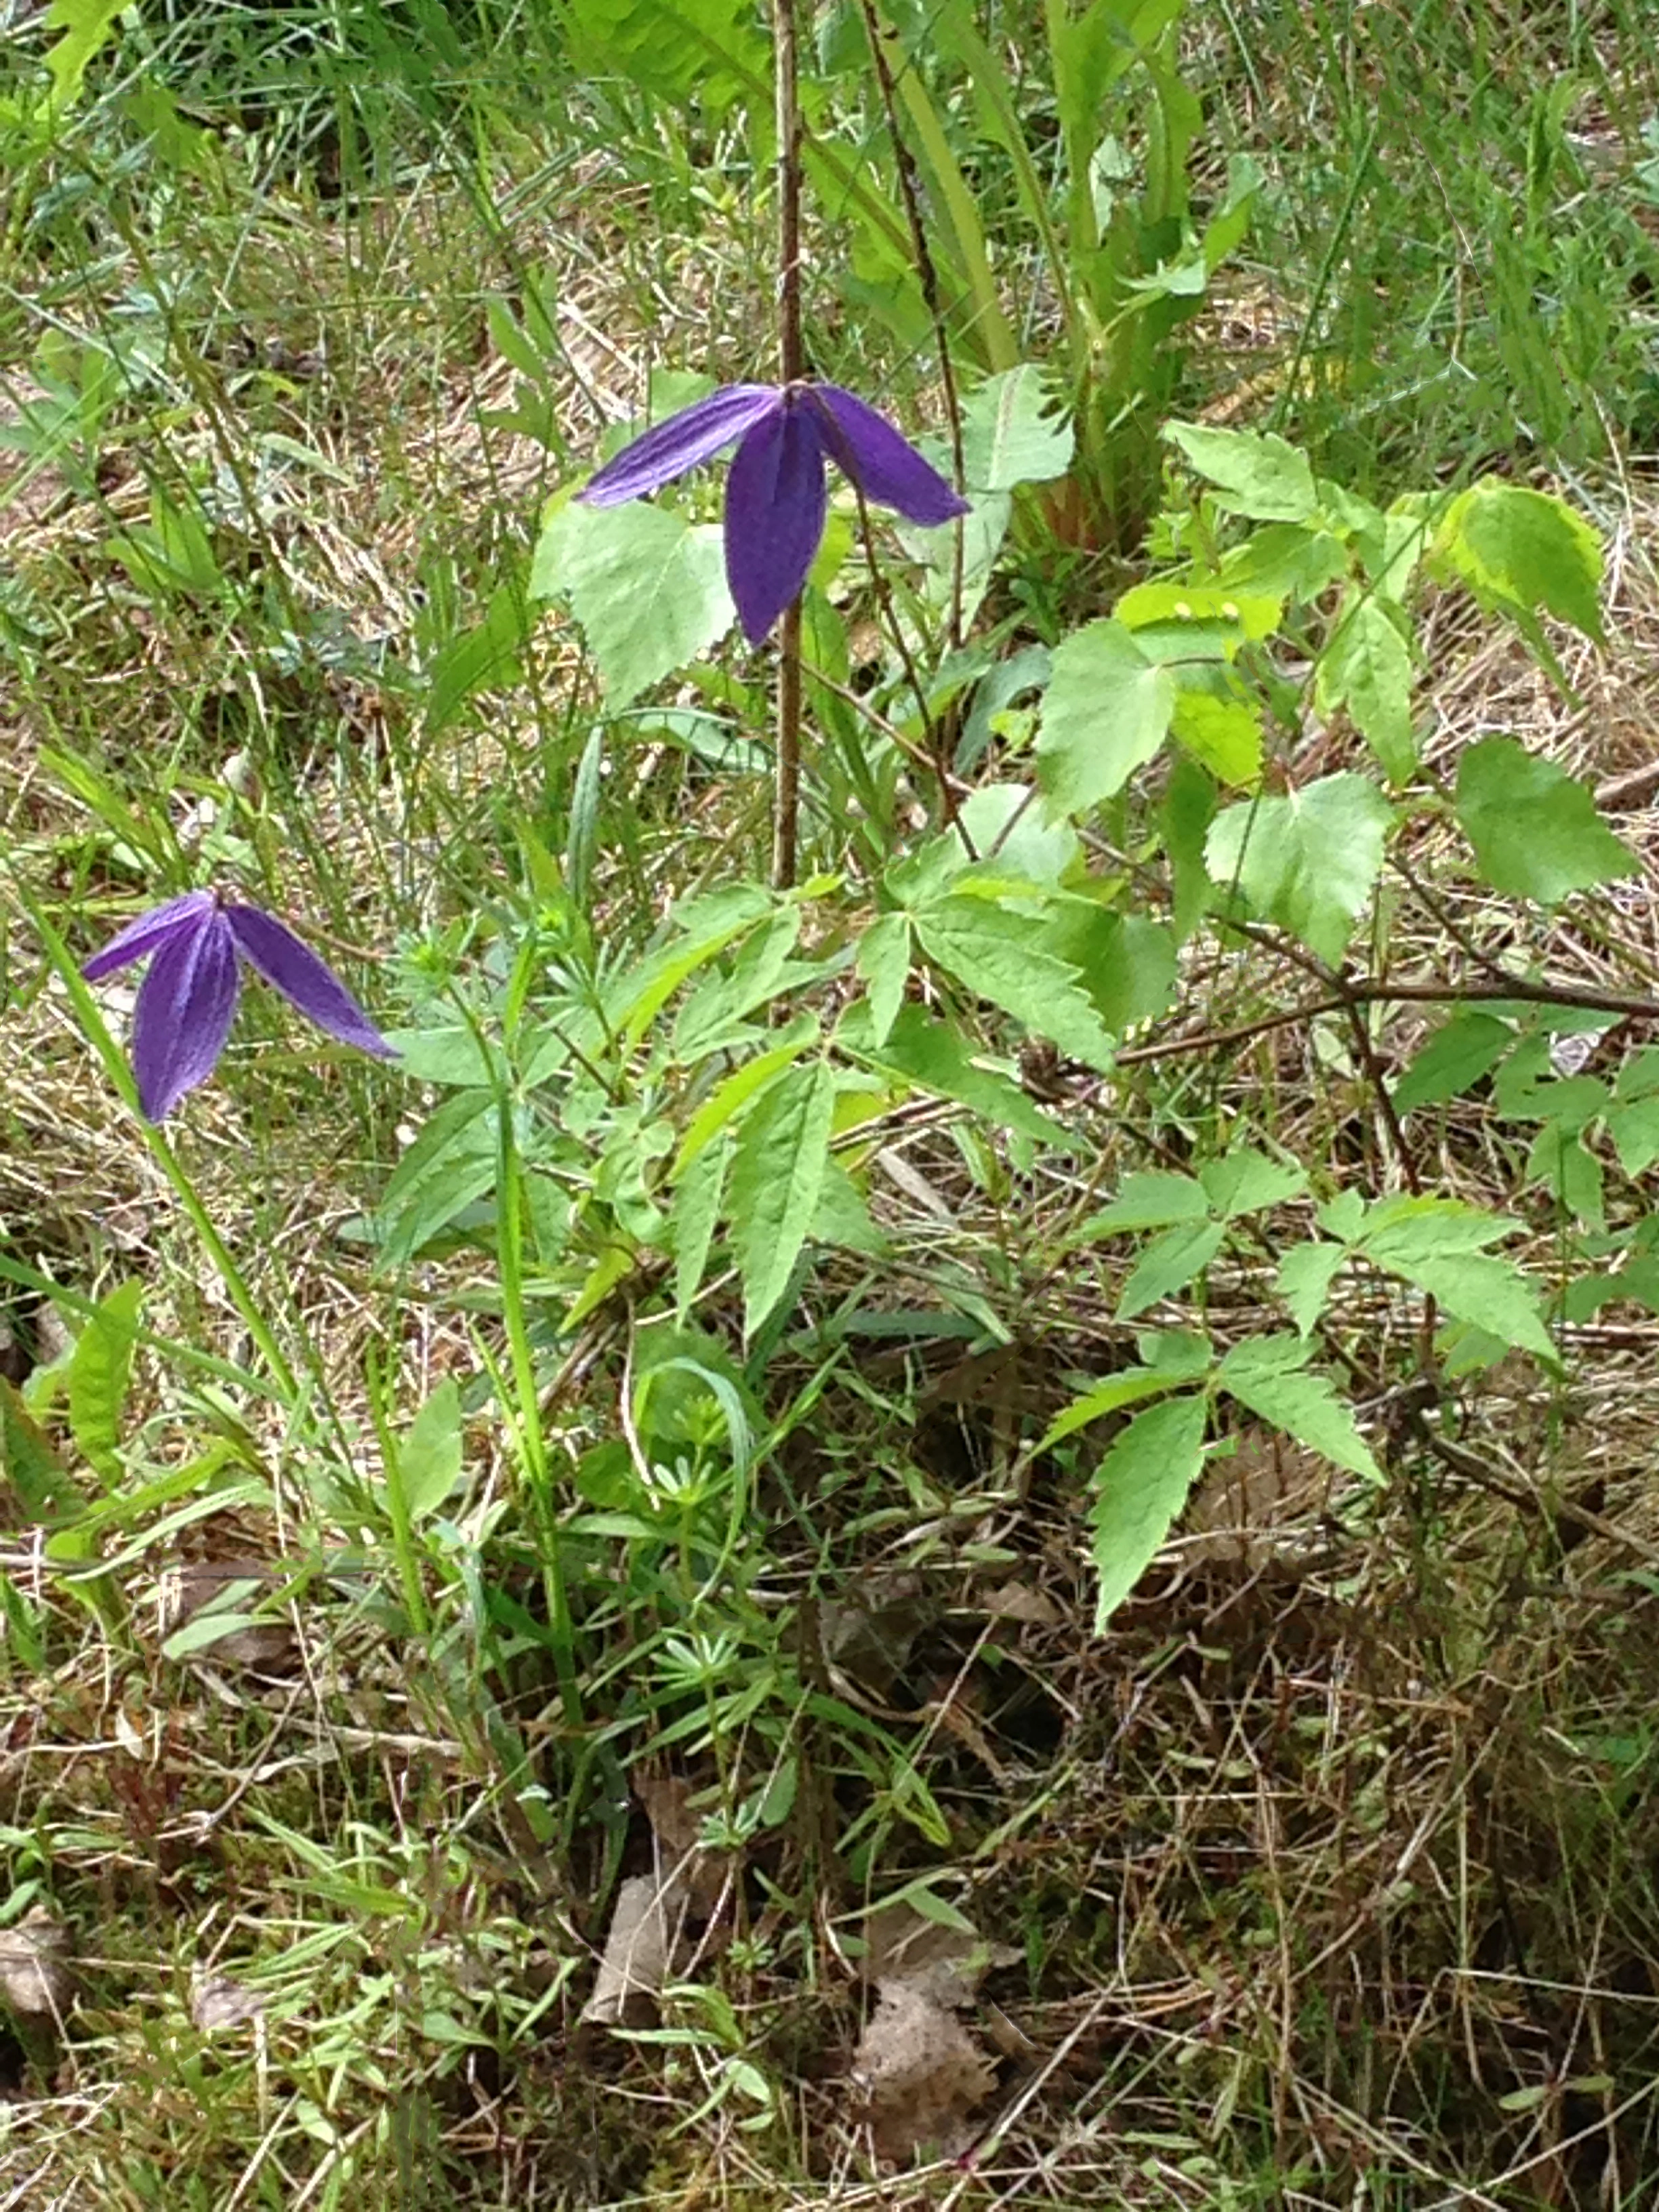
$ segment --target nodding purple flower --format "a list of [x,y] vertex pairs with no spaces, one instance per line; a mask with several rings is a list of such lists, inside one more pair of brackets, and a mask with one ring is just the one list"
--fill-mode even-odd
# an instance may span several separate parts
[[895,509],[915,524],[936,526],[969,512],[968,504],[885,419],[854,394],[835,385],[795,382],[783,386],[738,385],[724,387],[646,432],[594,475],[579,496],[588,505],[608,507],[653,492],[734,441],[738,443],[728,480],[724,521],[726,577],[743,628],[751,644],[758,644],[803,587],[823,535],[827,511],[825,459],[832,459],[867,501]]
[[153,957],[137,994],[132,1030],[133,1066],[143,1112],[153,1123],[163,1121],[185,1095],[212,1073],[225,1046],[240,994],[240,963],[244,961],[315,1024],[340,1041],[384,1059],[398,1056],[336,975],[283,921],[210,890],[196,890],[167,902],[134,920],[82,967],[83,979],[94,982],[148,955]]

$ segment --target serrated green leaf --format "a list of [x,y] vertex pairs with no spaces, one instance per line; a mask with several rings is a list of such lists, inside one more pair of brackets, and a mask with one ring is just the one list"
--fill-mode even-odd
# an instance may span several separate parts
[[1556,1350],[1540,1317],[1533,1289],[1516,1265],[1482,1249],[1513,1229],[1512,1222],[1458,1201],[1426,1197],[1391,1199],[1371,1209],[1358,1244],[1375,1263],[1404,1278],[1436,1299],[1445,1312],[1514,1346],[1553,1360]]
[[677,1317],[682,1323],[702,1284],[716,1223],[721,1212],[732,1148],[732,1138],[728,1130],[697,1156],[675,1186],[671,1218]]
[[1147,656],[1122,623],[1103,619],[1072,633],[1054,651],[1049,683],[1041,706],[1036,753],[1040,781],[1055,809],[1066,813],[1084,812],[1119,791],[1135,769],[1156,756],[1168,733],[1177,690],[1171,672]]
[[617,711],[713,645],[727,632],[735,617],[726,579],[722,529],[692,524],[672,508],[638,501],[598,510],[571,499],[555,512],[543,530],[532,559],[531,588],[533,597],[567,596],[595,663],[607,707]]
[[1307,1186],[1307,1175],[1299,1166],[1275,1160],[1250,1146],[1239,1146],[1202,1166],[1199,1176],[1212,1210],[1221,1218],[1229,1219],[1278,1205],[1304,1192]]
[[1276,632],[1283,619],[1284,604],[1282,595],[1231,589],[1224,585],[1151,580],[1134,586],[1115,602],[1112,617],[1136,634],[1145,647],[1148,632],[1170,631],[1172,641],[1191,637],[1196,631],[1212,632],[1230,660],[1245,641],[1261,641]]
[[126,0],[52,0],[43,18],[46,29],[62,29],[64,35],[53,42],[45,55],[45,64],[53,82],[48,106],[57,115],[71,105],[80,90],[88,64],[112,31]]
[[884,914],[866,930],[859,943],[855,970],[865,985],[869,1008],[871,1043],[878,1049],[886,1042],[904,1000],[911,959],[910,928],[906,916]]
[[1099,1070],[1110,1070],[1115,1048],[1072,966],[1042,949],[1042,923],[976,898],[951,896],[914,915],[915,934],[928,957],[968,988],[1069,1054]]
[[966,1106],[996,1127],[1012,1130],[1048,1146],[1065,1145],[1071,1141],[1064,1124],[1044,1114],[1009,1076],[977,1060],[960,1033],[919,1006],[906,1004],[885,1042],[878,1050],[859,1036],[854,1018],[843,1022],[838,1039],[849,1052],[867,1054],[875,1066],[889,1069],[927,1091]]
[[1222,560],[1220,574],[1223,583],[1237,589],[1277,594],[1297,604],[1310,604],[1349,571],[1349,557],[1342,539],[1326,528],[1275,523],[1253,532],[1243,544],[1230,550]]
[[1322,713],[1329,715],[1344,708],[1391,781],[1399,785],[1408,779],[1418,763],[1411,705],[1413,671],[1409,647],[1385,600],[1368,591],[1347,607],[1319,657],[1316,678],[1316,702]]
[[1264,746],[1263,726],[1259,709],[1244,700],[1218,696],[1182,684],[1178,690],[1172,714],[1171,732],[1177,744],[1222,781],[1236,787],[1254,786],[1261,778]]
[[1308,1338],[1325,1308],[1331,1283],[1348,1256],[1341,1244],[1315,1241],[1291,1249],[1280,1261],[1275,1277],[1275,1289],[1288,1308],[1301,1336]]
[[1599,816],[1591,791],[1548,759],[1530,754],[1514,738],[1496,736],[1468,746],[1459,759],[1455,810],[1486,882],[1501,893],[1553,904],[1579,890],[1637,872],[1638,861]]
[[823,1184],[834,1112],[835,1081],[831,1069],[821,1060],[790,1069],[759,1103],[740,1129],[732,1163],[728,1208],[744,1302],[744,1334],[750,1335],[770,1316],[785,1291],[811,1224]]
[[1105,1455],[1093,1478],[1092,1553],[1097,1578],[1096,1633],[1103,1633],[1116,1607],[1127,1596],[1161,1548],[1203,1468],[1206,1405],[1201,1395],[1168,1400],[1134,1416]]
[[962,802],[957,817],[958,830],[982,866],[1022,877],[1034,884],[1056,888],[1079,865],[1083,848],[1076,832],[1066,821],[1046,818],[1029,783],[994,782],[979,786]]
[[688,1126],[670,1173],[670,1181],[677,1182],[714,1139],[782,1072],[821,1040],[817,1019],[810,1015],[797,1026],[799,1032],[739,1066],[715,1088]]
[[1492,1016],[1476,1012],[1456,1013],[1441,1026],[1414,1056],[1392,1092],[1396,1110],[1406,1112],[1463,1095],[1492,1070],[1516,1037],[1512,1027]]
[[1263,522],[1305,522],[1318,511],[1319,501],[1312,471],[1306,456],[1279,435],[1189,423],[1164,424],[1164,435],[1177,447],[1194,471],[1213,485],[1215,503],[1224,511]]
[[46,1432],[37,1423],[12,1382],[0,1377],[0,1478],[10,1484],[29,1519],[41,1524],[73,1511],[81,1502],[77,1488]]
[[1073,969],[1106,1030],[1115,1038],[1134,1024],[1158,1018],[1173,1003],[1176,977],[1176,951],[1168,927],[1142,915],[1121,915],[1090,898],[1071,897],[1052,901],[1043,926],[1042,946]]
[[1094,1213],[1066,1240],[1066,1249],[1073,1249],[1103,1236],[1205,1220],[1210,1212],[1207,1197],[1201,1185],[1194,1178],[1173,1170],[1133,1171],[1123,1178],[1115,1198]]
[[122,1474],[118,1447],[144,1291],[143,1284],[135,1279],[120,1285],[104,1297],[85,1322],[66,1368],[66,1383],[70,1425],[76,1446],[90,1465],[108,1481]]
[[1034,1449],[1034,1455],[1040,1455],[1094,1421],[1150,1397],[1164,1395],[1188,1382],[1192,1378],[1178,1372],[1164,1372],[1145,1367],[1108,1377],[1076,1400],[1056,1417]]
[[405,1266],[421,1247],[494,1187],[499,1166],[500,1129],[494,1097],[482,1090],[463,1091],[433,1113],[389,1178],[375,1218],[383,1266],[392,1269]]
[[428,1516],[445,1503],[461,1478],[463,1458],[462,1418],[459,1388],[453,1376],[441,1382],[414,1417],[396,1452],[397,1477],[402,1486],[404,1502],[411,1524]]
[[1356,775],[1343,772],[1285,795],[1240,803],[1222,811],[1211,825],[1206,844],[1206,865],[1216,883],[1237,884],[1255,910],[1301,939],[1316,955],[1334,963],[1340,959],[1381,870],[1385,838],[1394,817],[1388,802],[1373,784]]
[[1498,477],[1486,477],[1456,497],[1444,514],[1432,545],[1431,567],[1460,578],[1487,605],[1549,612],[1599,641],[1601,634],[1599,600],[1603,562],[1600,538],[1585,519],[1561,499]]
[[1119,1322],[1127,1322],[1188,1284],[1206,1268],[1218,1252],[1226,1233],[1223,1224],[1207,1221],[1172,1227],[1152,1239],[1140,1255],[1124,1288],[1115,1316]]
[[1418,1261],[1480,1250],[1514,1231],[1515,1222],[1463,1201],[1438,1197],[1401,1195],[1377,1202],[1370,1210],[1356,1240],[1359,1247],[1385,1267],[1414,1263]]
[[740,0],[570,0],[568,16],[573,51],[580,73],[592,76],[618,76],[657,98],[683,107],[694,96],[702,112],[716,118],[738,100],[763,92],[770,64],[769,46],[753,9]]
[[1256,1416],[1333,1463],[1379,1484],[1384,1476],[1352,1417],[1326,1376],[1304,1371],[1310,1347],[1303,1338],[1282,1336],[1248,1339],[1232,1349],[1223,1360],[1217,1377],[1221,1387]]
[[1045,393],[1042,369],[1029,362],[985,380],[963,401],[962,430],[965,481],[972,491],[1006,492],[1029,483],[1050,481],[1064,475],[1071,464],[1074,445],[1073,425]]

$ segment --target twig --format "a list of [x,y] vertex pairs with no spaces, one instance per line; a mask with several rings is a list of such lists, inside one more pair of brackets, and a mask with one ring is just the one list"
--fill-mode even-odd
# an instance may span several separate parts
[[1166,1038],[1126,1049],[1116,1055],[1116,1066],[1133,1065],[1243,1042],[1335,1012],[1369,1003],[1450,1005],[1520,1001],[1606,1012],[1634,1020],[1659,1022],[1659,1001],[1570,985],[1538,984],[1522,978],[1477,985],[1390,982],[1385,980],[1357,981],[1346,988],[1253,1020],[1180,1038]]

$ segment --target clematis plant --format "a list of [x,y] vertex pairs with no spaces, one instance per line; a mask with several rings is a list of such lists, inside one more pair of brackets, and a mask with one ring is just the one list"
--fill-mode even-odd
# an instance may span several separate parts
[[384,1059],[398,1055],[331,969],[281,920],[212,890],[195,890],[163,904],[130,923],[82,968],[84,980],[94,982],[149,955],[151,963],[138,992],[133,1021],[132,1056],[141,1107],[148,1120],[157,1123],[214,1071],[228,1035],[240,994],[241,962],[251,967],[311,1021],[339,1041]]
[[620,504],[656,490],[736,441],[723,516],[727,580],[743,629],[751,643],[758,644],[802,589],[823,537],[827,514],[826,459],[833,461],[867,501],[896,510],[918,526],[939,526],[969,512],[969,504],[883,416],[852,393],[835,385],[797,381],[779,386],[738,385],[724,387],[646,432],[593,476],[579,497],[600,508]]

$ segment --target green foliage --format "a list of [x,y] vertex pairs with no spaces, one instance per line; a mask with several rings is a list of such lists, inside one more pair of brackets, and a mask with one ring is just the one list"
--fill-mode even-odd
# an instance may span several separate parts
[[1211,874],[1219,883],[1236,882],[1257,914],[1284,927],[1328,962],[1340,961],[1380,873],[1394,811],[1372,784],[1353,774],[1345,773],[1315,782],[1284,797],[1240,803],[1220,812],[1209,829],[1206,857]]
[[716,525],[695,525],[673,509],[641,502],[597,510],[569,500],[558,506],[544,524],[532,566],[529,590],[538,598],[568,597],[593,657],[606,704],[617,711],[726,635],[735,617],[726,583],[721,532]]
[[1090,1515],[1096,1576],[1096,1632],[1100,1635],[1165,1540],[1204,1465],[1207,1401],[1200,1395],[1170,1398],[1134,1415],[1099,1464],[1092,1481],[1094,1500]]
[[1459,757],[1455,799],[1456,818],[1470,841],[1481,875],[1494,890],[1553,906],[1576,891],[1636,872],[1638,861],[1599,817],[1591,792],[1553,762],[1530,754],[1512,738],[1491,738],[1466,747]]

